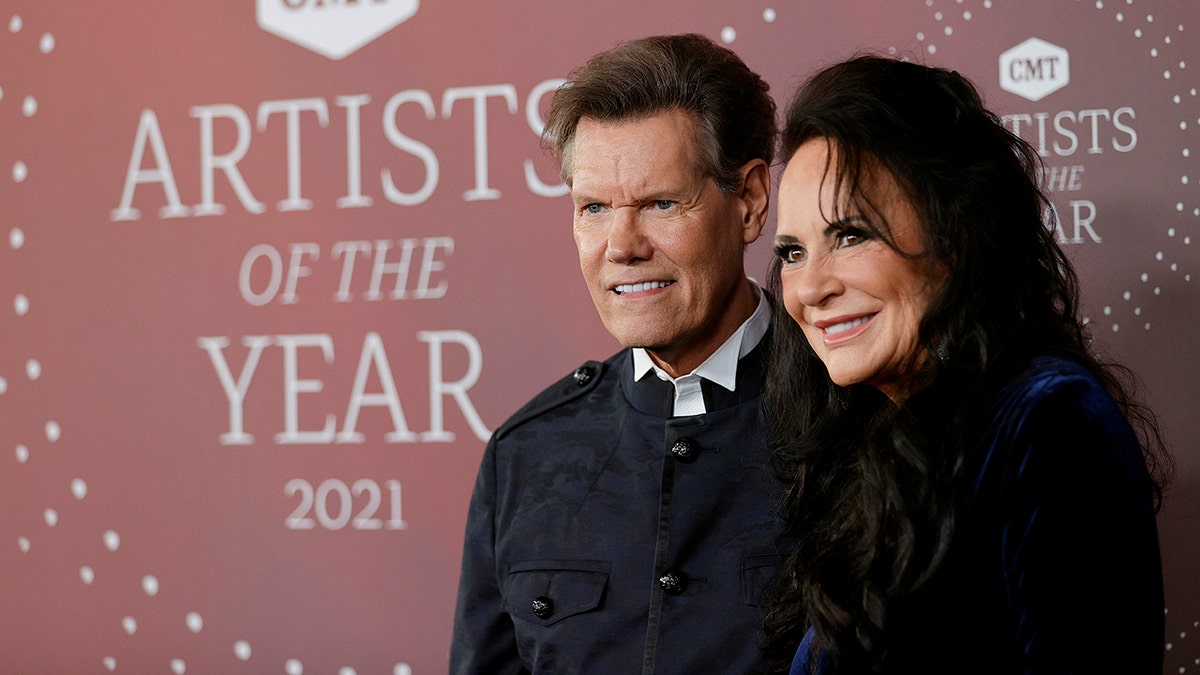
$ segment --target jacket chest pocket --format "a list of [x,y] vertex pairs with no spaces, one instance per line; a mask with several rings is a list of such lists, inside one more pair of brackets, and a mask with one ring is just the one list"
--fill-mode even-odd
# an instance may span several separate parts
[[742,580],[743,598],[746,604],[757,607],[765,606],[765,595],[788,556],[784,554],[749,555],[744,559],[741,572]]
[[564,619],[596,609],[601,605],[611,566],[607,561],[576,560],[536,560],[511,563],[504,583],[501,609],[515,618],[540,626],[550,626]]

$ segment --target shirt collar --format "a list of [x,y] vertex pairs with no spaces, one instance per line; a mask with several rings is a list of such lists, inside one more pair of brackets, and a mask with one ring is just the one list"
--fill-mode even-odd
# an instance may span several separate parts
[[[763,292],[756,284],[751,284],[758,301],[755,311],[725,342],[691,373],[720,385],[730,391],[735,391],[738,361],[757,346],[769,328],[770,320],[770,309]],[[652,371],[663,381],[675,381],[669,375],[655,364],[645,348],[632,348],[632,357],[634,380],[639,381]]]

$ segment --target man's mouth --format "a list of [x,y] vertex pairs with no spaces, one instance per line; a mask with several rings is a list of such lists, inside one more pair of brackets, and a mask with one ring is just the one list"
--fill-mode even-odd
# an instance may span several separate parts
[[676,282],[671,281],[650,281],[630,284],[621,284],[614,287],[613,291],[619,295],[630,293],[636,293],[666,287]]

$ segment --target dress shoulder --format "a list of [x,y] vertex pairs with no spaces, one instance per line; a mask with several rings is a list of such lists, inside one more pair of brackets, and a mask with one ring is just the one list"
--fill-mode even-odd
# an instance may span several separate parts
[[995,422],[1020,425],[1033,411],[1048,406],[1081,407],[1094,413],[1109,414],[1119,414],[1115,402],[1100,381],[1082,365],[1070,360],[1053,356],[1041,356],[1034,359],[1024,372],[998,392],[993,400],[993,418]]

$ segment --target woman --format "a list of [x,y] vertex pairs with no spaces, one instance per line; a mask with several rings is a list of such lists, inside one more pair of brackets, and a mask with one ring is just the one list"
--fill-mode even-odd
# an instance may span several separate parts
[[1154,516],[1168,464],[1152,414],[1132,402],[1119,367],[1104,364],[1088,350],[1074,271],[1043,221],[1049,205],[1037,186],[1039,159],[1029,146],[1005,130],[968,81],[953,72],[868,55],[831,67],[813,77],[792,100],[786,121],[773,283],[780,311],[769,400],[778,465],[791,484],[784,510],[799,547],[781,575],[767,620],[771,651],[781,669],[795,673],[1161,673],[1163,654],[1162,578]]

